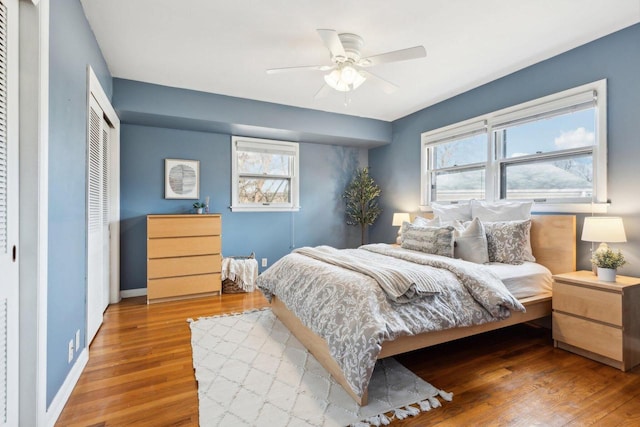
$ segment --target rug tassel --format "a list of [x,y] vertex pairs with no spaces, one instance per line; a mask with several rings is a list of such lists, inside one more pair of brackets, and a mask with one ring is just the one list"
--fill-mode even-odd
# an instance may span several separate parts
[[438,394],[439,394],[440,397],[449,402],[451,402],[453,398],[453,393],[451,392],[446,392],[443,390],[439,390]]
[[431,410],[431,406],[428,400],[424,400],[424,401],[419,402],[419,406],[422,411],[426,412]]
[[429,397],[428,400],[432,408],[436,408],[441,407],[441,404],[439,400],[435,397]]
[[420,414],[420,410],[413,406],[408,405],[403,408],[408,412],[409,416],[415,416]]
[[379,427],[382,425],[379,415],[376,415],[365,420],[372,426]]
[[409,415],[409,413],[405,410],[401,408],[399,408],[394,410],[394,414],[397,419],[402,420],[408,417]]
[[390,424],[391,422],[391,420],[384,414],[380,414],[379,417],[381,425],[383,425],[385,426]]

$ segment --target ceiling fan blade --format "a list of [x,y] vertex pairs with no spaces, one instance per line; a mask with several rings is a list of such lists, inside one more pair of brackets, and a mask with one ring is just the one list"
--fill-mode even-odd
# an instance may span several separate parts
[[338,35],[338,34],[335,30],[321,29],[316,30],[322,39],[325,45],[330,52],[332,58],[340,57],[342,58],[346,58],[346,53]]
[[368,67],[384,63],[394,62],[415,59],[426,57],[426,49],[422,46],[415,46],[415,47],[398,50],[376,55],[361,59],[358,63],[359,66]]
[[324,85],[318,90],[314,96],[314,99],[318,99],[326,97],[332,90],[332,88],[326,84],[322,84]]
[[394,92],[398,89],[398,86],[368,71],[364,70],[360,70],[360,73],[370,81],[380,87],[385,93],[390,94]]
[[289,72],[294,71],[303,71],[307,70],[316,71],[328,71],[333,69],[336,67],[333,65],[317,65],[315,66],[304,66],[288,67],[271,69],[267,69],[266,72],[268,74],[273,74]]

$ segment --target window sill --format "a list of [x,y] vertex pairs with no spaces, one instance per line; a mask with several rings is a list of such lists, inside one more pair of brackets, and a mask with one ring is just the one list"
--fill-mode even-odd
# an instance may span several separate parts
[[299,205],[295,207],[273,206],[248,207],[244,206],[243,207],[237,206],[231,206],[230,209],[233,212],[298,212],[300,209]]
[[[538,203],[534,203],[532,209],[532,213],[599,213],[597,214],[607,213],[610,203]],[[432,212],[432,208],[427,205],[421,205],[418,209],[422,212]]]

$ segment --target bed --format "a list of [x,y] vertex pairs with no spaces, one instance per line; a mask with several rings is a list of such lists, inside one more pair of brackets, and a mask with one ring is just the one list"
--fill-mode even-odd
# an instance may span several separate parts
[[[548,316],[551,312],[551,292],[545,292],[517,300],[527,311],[512,311],[509,317],[502,320],[470,326],[448,328],[443,330],[412,334],[400,334],[392,339],[384,340],[380,343],[380,350],[376,357],[379,359],[415,350],[519,323],[527,322]],[[575,230],[575,215],[533,215],[531,219],[531,247],[537,263],[545,267],[553,274],[574,271],[576,259]],[[367,389],[352,387],[353,379],[347,375],[341,366],[332,356],[327,341],[304,324],[302,320],[276,295],[271,295],[272,310],[278,317],[316,358],[334,377],[351,397],[361,405],[367,405]],[[310,311],[314,305],[314,301],[309,301]],[[343,367],[345,361],[341,361]]]

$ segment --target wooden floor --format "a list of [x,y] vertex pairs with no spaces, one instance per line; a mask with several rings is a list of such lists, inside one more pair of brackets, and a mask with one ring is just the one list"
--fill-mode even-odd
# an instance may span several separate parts
[[[396,357],[399,361],[421,377],[440,388],[454,393],[454,400],[435,410],[391,424],[395,426],[428,426],[433,425],[472,426],[563,426],[567,425],[640,426],[640,367],[625,373],[553,347],[549,330],[521,325]],[[267,305],[261,293],[235,294],[195,300],[147,305],[145,298],[132,298],[108,307],[103,325],[91,346],[89,361],[56,426],[196,426],[198,418],[197,386],[192,367],[189,326],[185,319],[231,312],[239,312]]]

